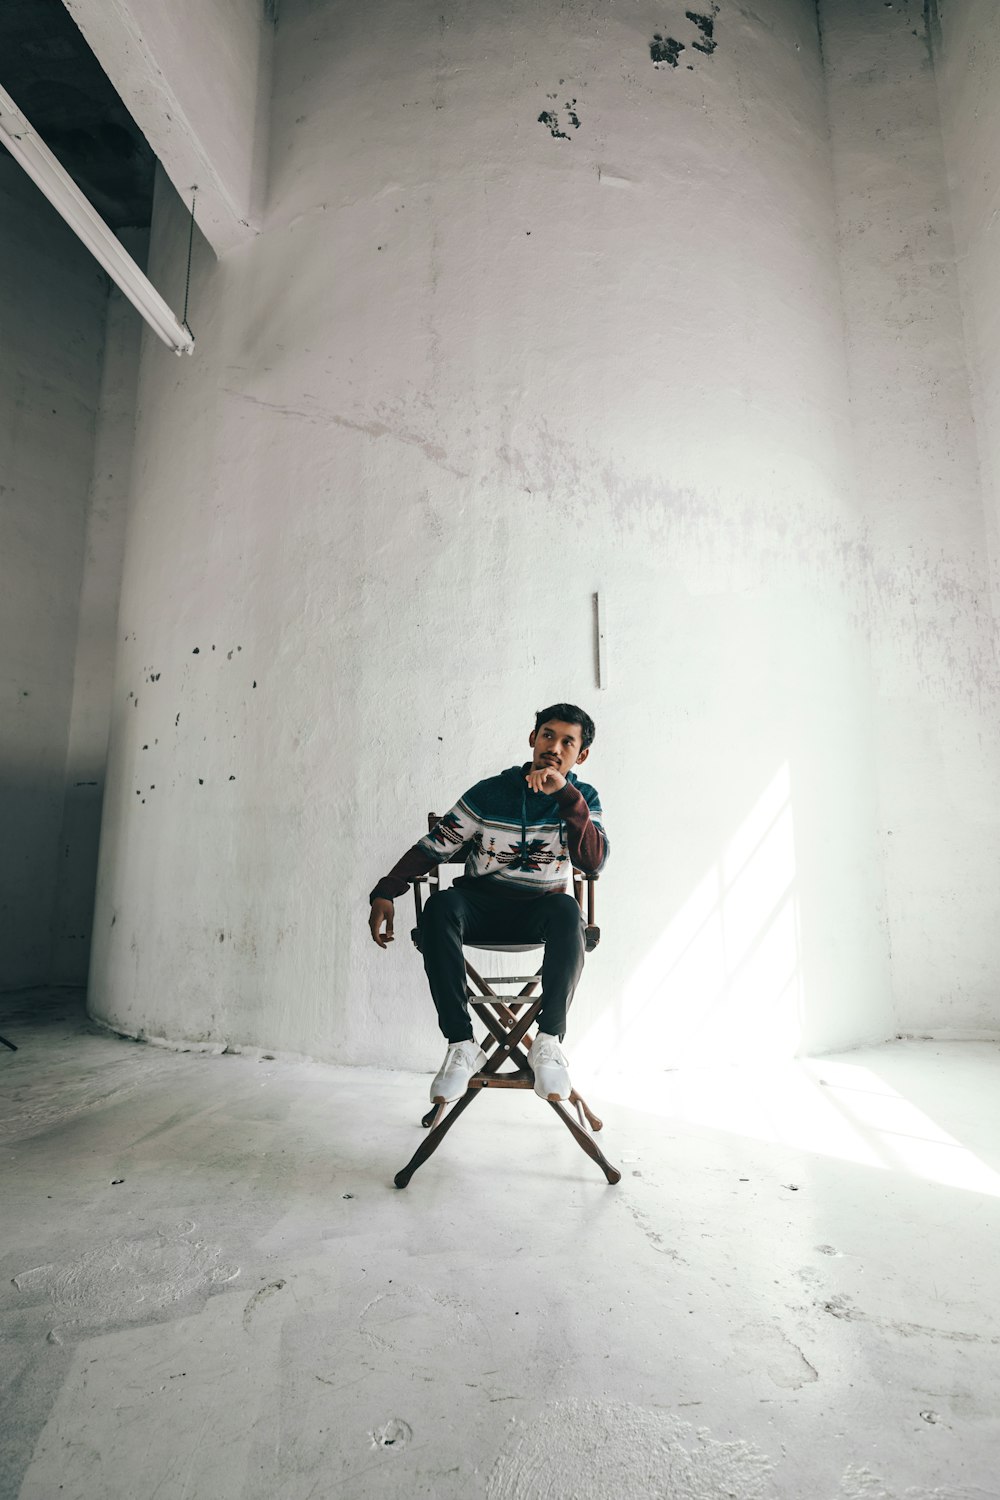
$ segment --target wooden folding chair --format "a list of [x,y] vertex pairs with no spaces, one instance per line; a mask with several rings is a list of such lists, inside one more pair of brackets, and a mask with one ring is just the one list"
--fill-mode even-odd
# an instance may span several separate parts
[[[483,978],[466,957],[467,993],[472,1008],[489,1033],[481,1045],[488,1056],[483,1068],[470,1080],[466,1093],[454,1102],[433,1105],[420,1122],[429,1133],[406,1166],[394,1176],[396,1188],[405,1188],[418,1168],[431,1156],[462,1112],[488,1088],[533,1089],[534,1079],[527,1052],[533,1038],[529,1034],[541,1009],[541,998],[535,995],[541,983],[541,968],[531,975],[513,974]],[[567,1103],[575,1109],[576,1119],[561,1101],[547,1101],[583,1149],[601,1167],[609,1184],[618,1184],[622,1173],[607,1160],[594,1137],[603,1124],[574,1088]],[[601,931],[595,923],[595,884],[598,877],[573,870],[573,887],[582,915],[586,898],[585,950],[589,953],[597,946]],[[428,885],[430,895],[440,889],[440,871],[438,867],[413,881],[417,923],[410,936],[420,952],[419,924],[423,906],[422,886]],[[468,944],[479,950],[497,952],[529,952],[539,948],[539,944],[508,945]],[[496,991],[496,985],[521,985],[514,995]],[[437,814],[428,814],[429,831],[440,821]],[[465,856],[461,852],[445,863],[463,863]],[[514,1067],[500,1072],[505,1061]]]

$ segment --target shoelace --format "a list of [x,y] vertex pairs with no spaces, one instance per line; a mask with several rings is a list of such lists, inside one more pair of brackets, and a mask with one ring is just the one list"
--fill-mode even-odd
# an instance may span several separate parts
[[539,1063],[555,1062],[561,1064],[565,1064],[565,1058],[558,1043],[551,1041],[546,1041],[541,1043],[536,1052],[536,1058]]

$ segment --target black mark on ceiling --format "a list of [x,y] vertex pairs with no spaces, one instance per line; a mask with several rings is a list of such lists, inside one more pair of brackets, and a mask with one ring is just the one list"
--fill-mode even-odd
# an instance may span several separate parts
[[178,712],[175,718],[175,727],[179,726],[180,713]]
[[95,786],[99,783],[95,780],[93,781],[80,781],[74,784],[78,787],[87,786]]
[[193,650],[192,654],[200,654],[200,648],[196,646]]

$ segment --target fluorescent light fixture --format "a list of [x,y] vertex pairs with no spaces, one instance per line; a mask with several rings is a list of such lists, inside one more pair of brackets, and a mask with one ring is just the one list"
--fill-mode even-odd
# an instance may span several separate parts
[[6,91],[0,86],[0,140],[120,288],[160,339],[178,354],[192,353],[194,337],[180,321],[35,131]]

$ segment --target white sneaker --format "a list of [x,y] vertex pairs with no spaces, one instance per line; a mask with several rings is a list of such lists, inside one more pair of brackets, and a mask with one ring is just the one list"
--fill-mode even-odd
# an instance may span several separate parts
[[470,1080],[481,1068],[486,1060],[486,1053],[473,1039],[463,1041],[449,1045],[444,1061],[430,1087],[430,1096],[433,1103],[447,1103],[456,1099],[466,1092]]
[[539,1032],[529,1050],[529,1060],[534,1076],[534,1091],[540,1098],[551,1101],[568,1099],[573,1089],[567,1067],[567,1061],[557,1037]]

